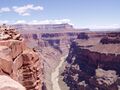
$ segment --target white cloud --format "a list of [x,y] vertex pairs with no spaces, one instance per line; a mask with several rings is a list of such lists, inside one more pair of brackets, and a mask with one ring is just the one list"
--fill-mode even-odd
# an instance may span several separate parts
[[19,6],[15,6],[8,8],[10,7],[4,7],[0,8],[0,13],[8,12],[12,11],[10,12],[15,12],[19,14],[20,15],[25,16],[29,16],[30,14],[31,9],[32,10],[37,11],[37,10],[42,11],[44,8],[41,6],[35,6],[32,4],[27,4],[29,5]]
[[10,8],[6,7],[2,7],[4,8],[0,8],[0,13],[6,12],[10,12],[11,11]]
[[58,20],[40,20],[42,21],[36,20],[28,21],[22,20],[18,20],[13,24],[57,24],[68,23],[72,25],[73,25],[69,19],[60,19]]
[[20,15],[24,16],[29,16],[31,14],[29,13],[24,13]]
[[28,23],[24,20],[18,20],[14,23],[17,24],[25,24]]
[[28,5],[17,7],[19,6],[16,6],[12,7],[14,11],[15,12],[19,14],[19,15],[26,16],[30,15],[29,11],[32,10],[36,10],[34,11],[38,10],[42,11],[44,8],[41,6],[35,6],[32,4],[28,4]]
[[17,24],[58,24],[67,23],[71,24],[71,21],[68,19],[61,19],[57,20],[40,20],[42,21],[37,20],[33,20],[28,22],[28,21],[23,20],[19,20],[14,23]]
[[0,24],[4,24],[5,22],[5,24],[10,22],[7,20],[0,20]]
[[30,22],[28,23],[31,24],[59,24],[66,23],[70,23],[72,22],[68,19],[60,19],[58,20],[43,20],[41,21],[37,20],[33,20]]
[[93,25],[83,26],[91,29],[108,29],[112,28],[112,29],[116,28],[120,28],[120,24],[111,24],[107,25]]

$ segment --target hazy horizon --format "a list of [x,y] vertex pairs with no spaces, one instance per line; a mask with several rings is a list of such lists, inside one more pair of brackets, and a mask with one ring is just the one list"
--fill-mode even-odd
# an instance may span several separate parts
[[9,3],[8,0],[3,0],[5,1],[0,1],[0,23],[15,24],[56,24],[65,23],[69,23],[73,25],[78,28],[94,28],[92,29],[99,28],[120,28],[120,20],[119,18],[120,14],[119,9],[120,5],[120,1],[118,0],[102,0],[98,1],[94,0],[75,0],[77,1],[69,0],[62,0],[58,1],[54,0],[51,2],[47,0],[20,0],[18,3],[18,0],[9,0]]

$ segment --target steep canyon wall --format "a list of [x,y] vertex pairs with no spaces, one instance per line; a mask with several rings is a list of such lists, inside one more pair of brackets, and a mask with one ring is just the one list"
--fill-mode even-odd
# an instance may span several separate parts
[[[63,73],[62,74],[64,78],[63,77],[63,81],[70,87],[70,90],[119,90],[119,85],[120,85],[119,81],[120,69],[119,71],[120,65],[120,44],[118,41],[120,35],[119,32],[114,32],[108,33],[110,32],[100,33],[100,32],[95,34],[91,33],[86,34],[86,35],[90,36],[87,39],[79,36],[77,40],[71,44],[71,48],[70,49],[69,54],[66,60],[67,64]],[[86,37],[85,34],[83,35]]]
[[[42,78],[41,62],[40,55],[39,57],[38,53],[33,50],[29,48],[25,45],[25,42],[23,38],[21,38],[21,35],[14,29],[3,27],[5,28],[0,28],[0,74],[3,75],[11,77],[14,80],[18,82],[24,86],[25,87],[24,89],[20,89],[15,87],[17,87],[17,84],[13,83],[16,85],[12,86],[12,82],[10,82],[9,77],[8,80],[9,84],[5,86],[4,87],[8,90],[7,88],[9,88],[9,90],[25,90],[25,89],[28,90],[41,90],[42,85],[41,76]],[[5,79],[7,83],[7,78],[7,77],[5,77],[6,79]],[[8,85],[10,84],[11,86]],[[3,83],[2,85],[4,85]],[[15,89],[13,88],[17,88]]]

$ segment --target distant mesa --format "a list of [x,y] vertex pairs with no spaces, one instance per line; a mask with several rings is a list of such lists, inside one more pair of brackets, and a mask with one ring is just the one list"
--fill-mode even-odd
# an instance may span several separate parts
[[24,33],[29,30],[31,32],[40,32],[38,33],[49,32],[47,33],[52,32],[67,32],[76,31],[74,32],[81,31],[89,31],[89,29],[88,28],[84,28],[78,29],[80,28],[75,28],[74,26],[67,23],[62,23],[64,24],[39,24],[33,25],[25,24],[21,24],[11,25],[14,27],[19,31],[21,32],[25,32]]

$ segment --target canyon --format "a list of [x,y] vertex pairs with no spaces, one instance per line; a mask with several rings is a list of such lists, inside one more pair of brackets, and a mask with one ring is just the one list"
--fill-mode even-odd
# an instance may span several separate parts
[[49,25],[20,25],[16,25],[13,27],[22,34],[23,38],[25,38],[25,42],[27,43],[28,47],[33,48],[37,51],[38,51],[42,58],[43,59],[41,59],[43,63],[42,62],[43,72],[43,83],[46,87],[44,88],[48,90],[53,90],[52,84],[52,80],[51,75],[52,77],[52,72],[54,72],[56,67],[57,67],[61,60],[61,57],[63,57],[67,54],[68,54],[70,43],[77,38],[78,34],[82,31],[87,31],[90,29],[76,29],[71,26],[72,25],[66,24],[55,24],[51,25],[51,24]]
[[24,89],[20,89],[20,90],[24,90],[25,89],[28,90],[119,90],[120,88],[119,78],[120,70],[119,71],[120,63],[120,35],[119,30],[114,32],[109,31],[96,32],[98,31],[91,31],[87,28],[83,29],[77,29],[75,28],[71,25],[64,23],[66,24],[57,24],[35,25],[30,25],[24,24],[14,25],[7,27],[4,24],[1,29],[0,40],[0,54],[3,59],[0,62],[1,74],[5,76],[9,76],[9,78],[13,80],[13,83],[18,83],[17,86]]

